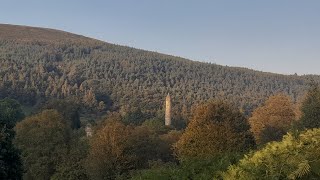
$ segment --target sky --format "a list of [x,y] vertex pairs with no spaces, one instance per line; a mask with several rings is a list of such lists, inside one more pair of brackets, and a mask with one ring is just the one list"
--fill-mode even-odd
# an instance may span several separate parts
[[262,71],[286,74],[320,74],[320,0],[314,0],[50,0],[0,0],[0,23],[52,28],[83,35],[108,42],[187,58],[192,60],[208,62],[224,65],[246,67]]

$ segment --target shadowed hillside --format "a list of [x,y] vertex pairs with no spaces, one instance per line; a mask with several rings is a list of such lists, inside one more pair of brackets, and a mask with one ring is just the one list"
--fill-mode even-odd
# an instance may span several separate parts
[[[50,98],[66,98],[71,97],[75,98],[89,109],[104,111],[109,108],[125,110],[134,107],[139,107],[144,111],[154,112],[162,109],[165,96],[169,91],[173,99],[174,110],[183,114],[187,114],[193,104],[213,98],[227,99],[247,112],[251,112],[252,108],[258,105],[270,95],[281,92],[289,95],[295,100],[303,94],[312,76],[290,76],[260,72],[243,68],[226,67],[214,64],[191,61],[183,58],[111,44],[85,37],[61,31],[49,29],[10,25],[0,25],[0,96],[9,96],[17,99],[22,103],[34,105],[38,100],[44,100]],[[315,80],[319,80],[319,76],[314,76]]]

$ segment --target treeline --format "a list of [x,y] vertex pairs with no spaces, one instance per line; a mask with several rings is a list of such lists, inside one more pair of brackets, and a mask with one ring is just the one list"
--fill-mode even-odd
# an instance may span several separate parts
[[296,101],[303,95],[311,78],[318,82],[320,78],[317,76],[289,76],[259,72],[242,68],[231,68],[208,63],[196,62],[177,57],[110,44],[95,40],[58,31],[38,28],[4,25],[0,25],[0,96],[17,99],[24,104],[34,105],[38,102],[53,98],[74,98],[80,103],[86,112],[103,112],[109,110],[129,109],[133,107],[139,107],[143,112],[147,112],[153,115],[162,108],[165,95],[169,92],[173,96],[174,111],[176,115],[183,111],[189,114],[192,105],[212,98],[226,100],[242,109],[248,115],[269,96],[279,93],[285,93]]
[[[15,101],[7,98],[0,101],[0,143],[1,147],[0,156],[0,179],[90,179],[94,180],[111,179],[264,179],[320,179],[320,173],[320,88],[315,85],[310,88],[298,111],[289,96],[281,94],[270,97],[247,118],[240,110],[227,101],[212,100],[198,104],[194,109],[186,128],[179,130],[173,127],[164,126],[164,119],[162,114],[149,119],[138,109],[126,115],[119,112],[109,112],[106,118],[92,122],[91,126],[80,123],[78,113],[79,107],[72,102],[64,100],[57,100],[49,102],[35,114],[25,117],[19,104]],[[87,132],[88,127],[92,128],[93,134]]]

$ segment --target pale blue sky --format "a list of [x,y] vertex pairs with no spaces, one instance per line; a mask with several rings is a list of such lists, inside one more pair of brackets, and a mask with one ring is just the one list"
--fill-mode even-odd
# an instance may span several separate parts
[[34,26],[54,28],[76,33],[113,43],[184,57],[194,60],[203,61],[208,61],[223,65],[247,67],[264,71],[291,74],[295,73],[302,74],[320,74],[320,0],[314,0],[176,0],[63,0],[0,0],[0,23],[16,24]]

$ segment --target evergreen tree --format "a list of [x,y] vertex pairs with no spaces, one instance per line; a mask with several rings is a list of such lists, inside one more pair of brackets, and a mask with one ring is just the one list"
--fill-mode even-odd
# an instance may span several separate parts
[[300,121],[300,127],[303,128],[309,129],[314,128],[320,128],[320,87],[319,89],[318,85],[312,85],[308,92],[306,97],[302,104],[301,111],[302,111],[302,115]]
[[19,151],[13,146],[13,141],[15,134],[12,128],[14,127],[16,123],[24,117],[23,113],[20,106],[16,101],[9,99],[0,100],[0,179],[17,180],[22,178],[22,172],[23,172],[21,160],[19,155],[20,155]]

